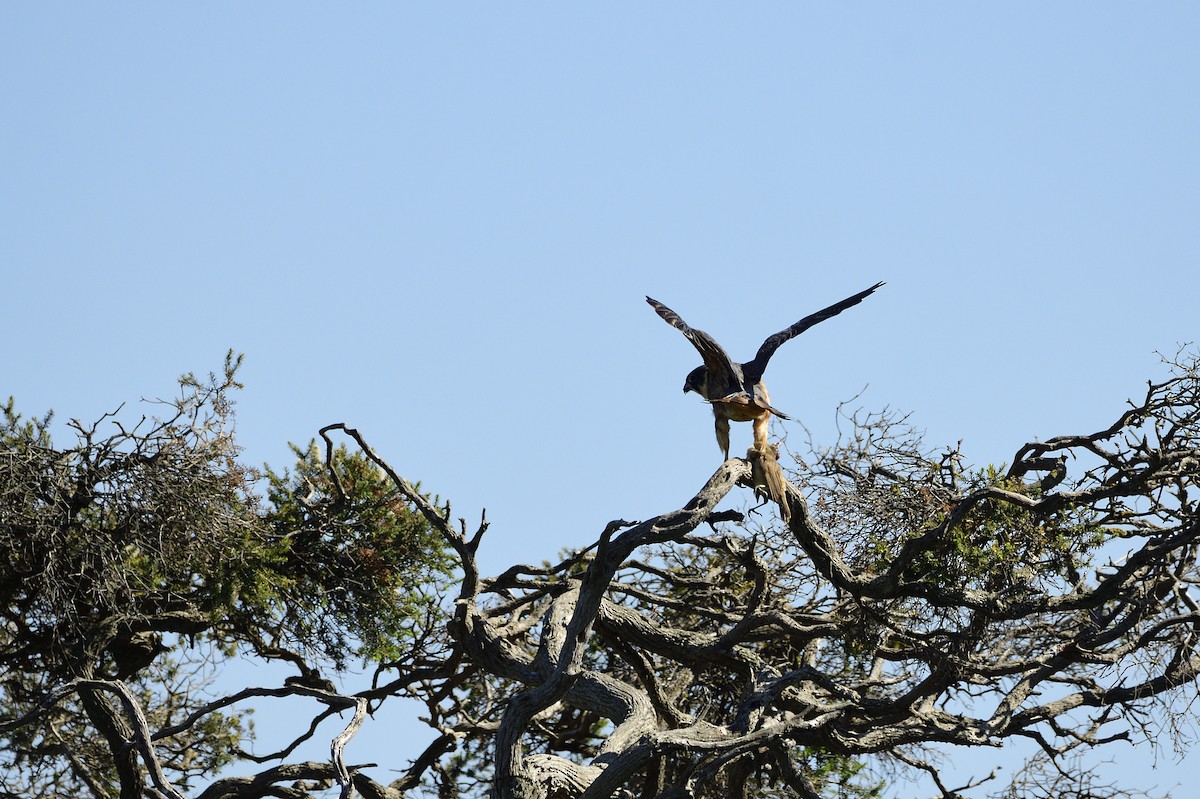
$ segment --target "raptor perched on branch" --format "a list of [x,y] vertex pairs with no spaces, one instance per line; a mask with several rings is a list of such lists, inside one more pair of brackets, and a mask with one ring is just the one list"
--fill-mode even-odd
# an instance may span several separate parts
[[767,426],[772,413],[784,419],[790,418],[772,406],[762,377],[770,358],[782,344],[813,326],[834,316],[859,303],[885,283],[880,282],[867,289],[806,317],[767,338],[760,347],[753,360],[740,364],[733,362],[721,346],[705,332],[688,326],[678,314],[652,298],[646,297],[647,301],[664,320],[682,332],[699,352],[704,362],[688,374],[683,388],[684,392],[694,391],[712,404],[717,440],[727,460],[729,456],[729,421],[753,421],[754,448],[760,452],[767,452]]

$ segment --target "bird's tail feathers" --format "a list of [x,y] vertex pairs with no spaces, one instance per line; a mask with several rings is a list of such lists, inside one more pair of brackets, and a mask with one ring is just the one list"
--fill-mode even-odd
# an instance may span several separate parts
[[765,403],[760,403],[765,409],[770,411],[774,415],[784,420],[791,420],[791,417],[787,415],[770,405]]

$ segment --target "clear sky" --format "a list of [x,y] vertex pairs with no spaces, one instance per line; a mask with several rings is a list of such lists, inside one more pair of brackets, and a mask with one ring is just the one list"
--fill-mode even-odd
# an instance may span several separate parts
[[[476,3],[43,3],[0,7],[0,331],[8,342],[0,386],[22,409],[90,420],[128,400],[172,394],[179,372],[218,370],[227,347],[246,353],[238,428],[249,462],[285,464],[288,440],[302,442],[337,420],[356,426],[399,471],[441,495],[472,522],[485,507],[493,524],[482,553],[487,573],[593,541],[608,520],[643,518],[681,506],[720,463],[707,406],[679,389],[697,354],[642,301],[650,293],[747,360],[768,333],[881,279],[889,284],[864,303],[781,348],[766,375],[776,405],[830,443],[838,401],[909,410],[932,444],[959,441],[975,464],[1006,461],[1025,440],[1105,428],[1150,378],[1163,375],[1155,354],[1196,338],[1200,269],[1200,6],[1193,3]],[[796,422],[775,429],[799,445],[805,433]],[[734,428],[734,452],[749,444],[748,424]]]

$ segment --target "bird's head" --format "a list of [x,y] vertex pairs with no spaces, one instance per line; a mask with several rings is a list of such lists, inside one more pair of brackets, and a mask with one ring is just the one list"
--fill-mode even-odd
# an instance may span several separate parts
[[704,386],[706,385],[707,371],[705,366],[700,366],[693,370],[687,375],[683,388],[684,393],[693,391],[705,397]]

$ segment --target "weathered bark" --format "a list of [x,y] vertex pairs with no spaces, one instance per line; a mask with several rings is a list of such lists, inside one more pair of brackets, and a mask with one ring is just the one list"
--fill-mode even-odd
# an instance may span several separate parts
[[[1008,468],[965,469],[956,450],[930,454],[891,416],[854,420],[851,440],[816,454],[801,473],[767,488],[781,512],[717,510],[722,502],[765,486],[762,458],[724,462],[684,506],[644,521],[612,521],[589,547],[542,566],[515,565],[495,577],[483,577],[475,558],[487,519],[471,534],[378,456],[355,429],[335,424],[320,431],[332,462],[334,431],[348,435],[402,497],[454,551],[462,571],[450,611],[421,620],[423,633],[440,641],[379,667],[376,684],[351,696],[342,696],[306,658],[267,634],[254,642],[258,654],[292,663],[301,671],[281,688],[252,688],[200,703],[153,730],[126,683],[110,679],[73,680],[39,693],[27,715],[0,722],[0,732],[38,722],[77,694],[92,728],[103,733],[125,797],[179,797],[160,756],[207,719],[237,703],[283,696],[302,696],[316,703],[312,725],[281,751],[243,758],[272,764],[251,775],[220,778],[197,794],[200,799],[308,798],[336,783],[345,798],[401,799],[422,787],[445,796],[564,799],[737,797],[869,792],[871,771],[855,783],[860,765],[922,771],[948,796],[978,786],[947,787],[925,746],[999,747],[1012,738],[1032,739],[1058,765],[1083,749],[1130,736],[1153,710],[1175,712],[1171,699],[1195,691],[1200,674],[1200,515],[1193,495],[1200,478],[1200,363],[1187,363],[1102,431],[1023,445]],[[343,759],[343,748],[379,703],[395,695],[422,700],[433,741],[399,777],[384,785]],[[153,633],[202,631],[215,622],[197,607],[161,608],[105,630],[104,645],[87,651],[122,674],[155,655]],[[353,714],[331,741],[329,763],[284,763],[328,716],[347,710]],[[1133,794],[1102,785],[1099,797]]]

